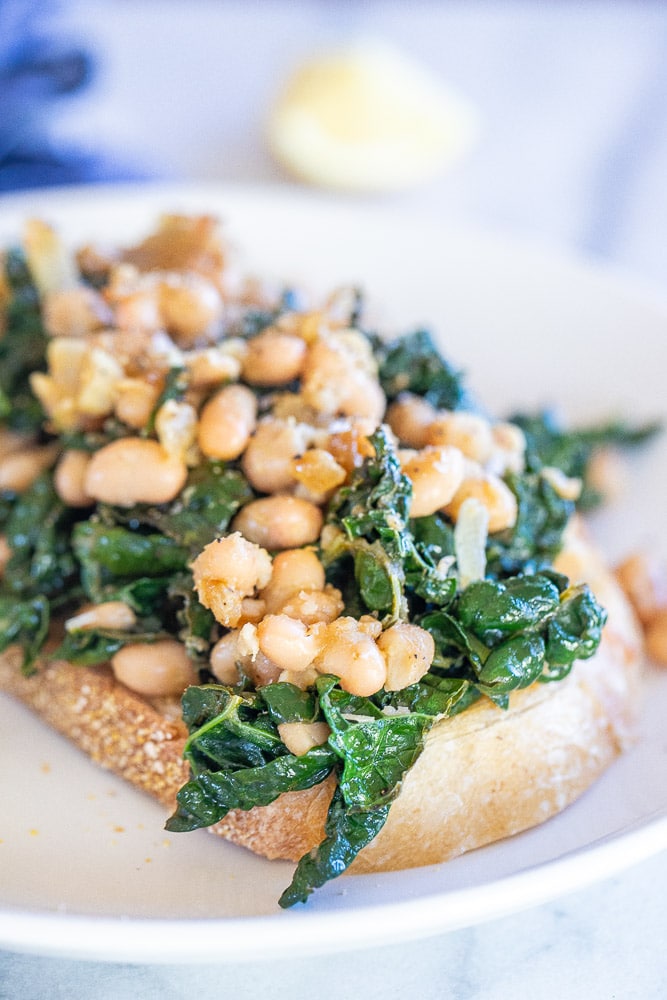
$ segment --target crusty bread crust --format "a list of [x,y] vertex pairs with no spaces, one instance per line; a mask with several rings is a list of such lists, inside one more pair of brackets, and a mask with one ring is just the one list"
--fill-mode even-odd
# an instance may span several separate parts
[[188,778],[188,767],[182,756],[186,733],[184,723],[170,712],[161,712],[117,682],[108,668],[85,668],[60,660],[38,664],[38,676],[24,677],[21,672],[21,651],[13,646],[0,659],[0,689],[17,698],[35,712],[50,726],[70,739],[97,764],[115,773],[169,807],[174,805],[176,791]]
[[[429,733],[424,751],[407,776],[384,827],[351,867],[356,872],[392,870],[440,862],[539,824],[560,811],[587,789],[633,739],[639,704],[642,644],[639,629],[622,592],[575,524],[558,566],[574,581],[586,580],[610,613],[599,651],[590,660],[578,663],[565,681],[535,686],[512,695],[510,709],[504,712],[484,699],[457,717],[437,723]],[[17,649],[0,656],[0,688],[23,701],[49,724],[75,742],[89,757],[172,808],[177,790],[189,777],[181,756],[186,732],[171,704],[151,705],[118,683],[107,669],[88,669],[61,662],[42,664],[37,678],[23,678]],[[212,831],[269,858],[297,859],[321,841],[334,781],[330,779],[308,791],[284,794],[270,806],[229,813]]]

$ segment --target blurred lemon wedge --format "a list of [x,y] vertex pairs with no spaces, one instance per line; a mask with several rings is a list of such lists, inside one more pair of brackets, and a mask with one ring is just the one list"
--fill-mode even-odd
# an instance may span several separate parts
[[275,157],[292,175],[315,185],[348,191],[385,192],[404,189],[431,178],[469,150],[477,130],[476,115],[471,105],[395,48],[381,42],[364,42],[314,58],[298,68],[287,82],[269,117],[268,142]]

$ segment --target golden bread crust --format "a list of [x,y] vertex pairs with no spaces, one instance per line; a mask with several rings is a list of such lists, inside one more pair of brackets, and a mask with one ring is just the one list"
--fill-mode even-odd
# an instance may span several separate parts
[[[586,580],[610,614],[599,651],[590,660],[577,663],[570,676],[560,683],[534,686],[512,695],[510,709],[503,711],[484,699],[457,717],[437,723],[429,733],[424,751],[406,777],[384,827],[351,867],[356,872],[391,870],[436,863],[539,824],[561,810],[586,790],[632,740],[638,711],[642,645],[635,619],[617,584],[575,525],[558,565],[574,582]],[[181,757],[185,735],[184,725],[162,706],[160,711],[115,681],[109,670],[84,668],[61,662],[42,664],[38,678],[21,677],[19,651],[11,650],[0,659],[0,688],[23,701],[54,728],[75,742],[89,757],[172,808],[178,788],[188,779],[187,766]],[[332,778],[311,790],[284,794],[269,806],[230,813],[212,831],[267,857],[296,860],[321,841],[334,784]]]
[[19,699],[42,718],[51,727],[70,739],[94,761],[152,796],[169,807],[174,805],[176,791],[188,778],[188,767],[182,755],[187,730],[180,719],[169,718],[115,680],[110,670],[103,668],[86,668],[60,660],[38,664],[38,676],[23,677],[20,669],[21,651],[13,647],[0,657],[0,689]]

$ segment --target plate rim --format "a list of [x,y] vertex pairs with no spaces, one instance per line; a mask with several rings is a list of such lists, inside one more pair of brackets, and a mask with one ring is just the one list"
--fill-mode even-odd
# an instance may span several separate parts
[[[263,962],[294,957],[286,953],[282,938],[271,944],[276,919],[289,920],[291,933],[299,938],[299,957],[309,957],[409,942],[487,923],[580,891],[667,850],[667,807],[657,810],[647,822],[643,820],[542,863],[534,864],[482,885],[422,898],[356,907],[353,924],[363,922],[367,934],[340,933],[340,912],[286,912],[262,916],[188,919],[108,917],[50,912],[35,914],[11,908],[0,909],[0,945],[10,951],[79,960],[139,962],[156,965],[208,962],[222,964],[250,959]],[[35,943],[34,928],[42,930],[47,945]],[[550,884],[557,877],[558,891],[544,887],[544,875]],[[627,862],[626,846],[634,847],[631,862]],[[539,870],[543,881],[534,883],[534,871]],[[99,939],[104,939],[104,949],[100,952]],[[259,954],[255,941],[263,941]],[[387,934],[387,920],[394,930]]]
[[[193,918],[104,917],[22,909],[0,904],[0,947],[17,951],[72,958],[159,963],[272,959],[285,955],[282,937],[275,948],[266,947],[259,957],[248,942],[259,933],[267,942],[277,919],[287,920],[299,936],[299,954],[317,955],[427,937],[505,916],[581,889],[667,849],[667,809],[659,809],[652,816],[637,822],[637,829],[624,828],[564,854],[484,884],[418,899],[355,907],[353,924],[363,921],[372,932],[361,940],[352,933],[340,935],[341,911],[274,914],[253,917]],[[0,208],[23,213],[29,204],[64,206],[74,198],[126,201],[147,196],[152,200],[195,196],[221,203],[226,198],[296,200],[330,208],[339,205],[339,198],[286,184],[205,184],[144,182],[118,185],[88,185],[14,192],[0,196]],[[495,246],[509,245],[521,252],[537,252],[547,265],[565,264],[611,282],[622,291],[667,317],[667,292],[615,264],[593,258],[573,248],[554,246],[524,236],[455,221],[452,230]],[[538,868],[549,883],[557,875],[557,892],[530,881]],[[387,932],[387,914],[403,927],[400,935]],[[426,218],[416,217],[411,220],[418,227],[433,228]],[[631,859],[624,858],[623,844],[635,848]],[[475,902],[482,893],[485,899],[484,914]],[[220,929],[226,938],[220,955]],[[442,912],[442,908],[458,911],[456,916]],[[354,208],[354,202],[344,202],[346,210]],[[589,864],[594,853],[598,864]],[[410,928],[405,932],[405,916]]]
[[[550,263],[573,266],[601,279],[616,282],[624,293],[638,295],[643,303],[667,314],[667,283],[663,290],[656,281],[643,276],[627,266],[581,247],[540,237],[533,232],[516,230],[500,223],[484,224],[448,214],[435,220],[421,208],[413,209],[408,202],[380,199],[363,201],[356,197],[322,190],[288,181],[227,181],[147,180],[120,182],[104,182],[24,189],[0,193],[0,211],[6,207],[12,211],[29,206],[32,201],[52,203],[56,208],[67,201],[81,199],[86,202],[108,199],[124,201],[146,197],[163,199],[192,198],[205,203],[208,197],[220,202],[232,196],[250,201],[258,199],[307,202],[316,209],[326,207],[350,215],[361,213],[378,218],[391,216],[405,224],[431,229],[446,223],[449,235],[464,235],[496,246],[504,245],[520,252],[535,253]],[[4,226],[0,215],[0,232]]]

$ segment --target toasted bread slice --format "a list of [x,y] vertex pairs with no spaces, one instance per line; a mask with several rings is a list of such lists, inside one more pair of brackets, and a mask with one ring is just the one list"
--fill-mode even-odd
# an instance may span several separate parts
[[[639,703],[642,643],[638,626],[618,585],[579,531],[573,530],[558,565],[575,580],[587,580],[610,614],[600,648],[592,659],[577,663],[565,681],[534,685],[513,695],[507,712],[484,699],[456,717],[438,722],[430,731],[423,753],[408,774],[381,833],[360,854],[351,869],[358,872],[392,870],[440,862],[536,825],[562,810],[588,788],[633,739]],[[24,702],[49,725],[75,742],[96,763],[111,770],[172,809],[178,789],[189,777],[182,753],[186,734],[175,699],[151,704],[116,681],[108,668],[84,668],[60,661],[42,662],[36,675],[25,678],[20,672],[20,652],[14,648],[0,658],[0,688]],[[231,812],[212,831],[269,858],[297,859],[321,841],[334,784],[332,778],[307,791],[285,793],[269,806]]]

